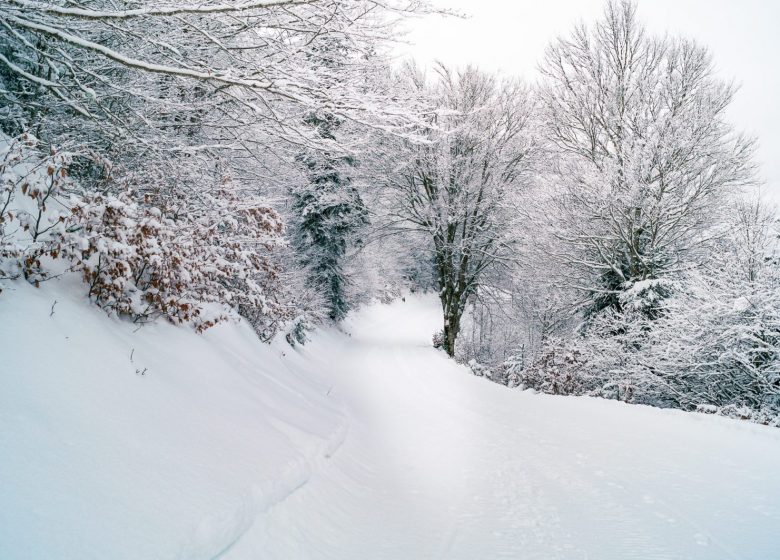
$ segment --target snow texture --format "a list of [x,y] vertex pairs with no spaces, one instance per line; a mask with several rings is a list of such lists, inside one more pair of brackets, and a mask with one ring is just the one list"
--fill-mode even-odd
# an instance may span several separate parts
[[391,305],[374,305],[350,316],[341,328],[316,332],[310,344],[293,349],[281,342],[263,346],[246,324],[220,324],[202,335],[164,323],[138,327],[111,317],[72,294],[81,291],[66,280],[46,282],[40,290],[21,282],[12,283],[0,303],[0,554],[3,559],[383,559],[442,558],[605,559],[771,559],[780,551],[780,430],[722,418],[580,397],[558,397],[511,390],[470,374],[430,346],[431,333],[442,328],[437,298],[412,296]]

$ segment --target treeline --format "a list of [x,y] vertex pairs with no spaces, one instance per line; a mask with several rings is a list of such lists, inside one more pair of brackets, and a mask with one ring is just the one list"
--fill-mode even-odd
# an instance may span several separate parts
[[499,382],[559,394],[588,394],[634,402],[728,414],[776,424],[780,415],[777,230],[775,215],[755,193],[758,182],[753,140],[737,132],[725,117],[736,87],[716,77],[708,49],[684,38],[651,36],[640,24],[634,2],[610,1],[598,23],[580,26],[548,47],[534,85],[474,69],[396,67],[390,54],[400,20],[432,10],[425,2],[342,0],[155,3],[93,1],[82,4],[0,0],[0,174],[0,281],[24,277],[33,284],[70,271],[82,276],[88,298],[108,311],[141,322],[161,317],[204,329],[235,314],[247,318],[265,340],[283,331],[290,343],[303,342],[310,325],[340,318],[363,301],[396,297],[405,289],[438,291],[445,328],[433,338],[450,355]]
[[755,141],[739,133],[727,122],[726,111],[735,94],[735,86],[714,76],[712,59],[706,48],[684,38],[649,36],[637,18],[636,3],[610,2],[602,19],[591,26],[578,26],[572,34],[550,45],[540,65],[542,76],[533,101],[535,154],[527,163],[533,173],[513,202],[512,239],[519,245],[512,260],[492,272],[468,295],[468,323],[455,354],[494,380],[556,394],[589,394],[631,402],[719,413],[777,425],[780,411],[780,284],[780,263],[775,252],[778,235],[776,215],[756,194],[758,179],[754,156]]

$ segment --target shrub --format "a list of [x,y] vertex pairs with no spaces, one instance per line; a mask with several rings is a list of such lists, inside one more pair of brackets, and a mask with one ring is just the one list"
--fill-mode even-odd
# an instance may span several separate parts
[[[274,335],[280,322],[291,318],[291,308],[282,300],[278,266],[271,255],[281,243],[283,228],[280,216],[259,198],[238,192],[227,178],[209,191],[177,199],[175,212],[160,198],[153,200],[125,188],[114,194],[82,189],[67,177],[71,156],[54,150],[46,157],[34,152],[35,139],[28,135],[4,142],[0,154],[0,280],[23,276],[36,286],[54,272],[75,271],[87,284],[89,298],[104,310],[142,322],[162,317],[172,322],[191,324],[201,332],[235,312],[245,317],[264,340]],[[118,189],[116,180],[110,187]]]

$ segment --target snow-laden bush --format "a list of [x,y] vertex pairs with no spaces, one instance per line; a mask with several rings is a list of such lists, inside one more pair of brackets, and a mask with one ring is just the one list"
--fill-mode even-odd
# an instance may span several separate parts
[[45,257],[56,258],[60,255],[60,246],[51,242],[54,236],[64,231],[63,226],[69,214],[66,207],[58,198],[70,185],[67,168],[72,158],[71,154],[51,148],[48,154],[36,153],[37,138],[25,133],[15,138],[10,138],[0,135],[0,281],[24,276],[27,280],[37,285],[52,273],[43,266],[42,261]]
[[290,308],[281,300],[278,268],[270,256],[281,241],[283,226],[279,215],[258,197],[239,194],[227,179],[212,189],[200,191],[196,204],[185,197],[176,201],[176,212],[159,201],[152,205],[149,196],[141,196],[128,189],[112,194],[82,189],[68,178],[69,155],[53,152],[45,157],[34,152],[35,138],[24,136],[17,140],[7,140],[1,153],[3,194],[0,218],[0,279],[23,277],[36,285],[54,274],[73,270],[86,282],[90,299],[107,311],[141,322],[163,317],[175,323],[188,323],[203,331],[234,311],[246,317],[264,339],[274,335],[280,322],[289,318]]
[[580,336],[548,340],[539,358],[519,372],[519,384],[552,394],[591,395],[637,403],[714,413],[775,425],[780,423],[780,269],[774,262],[767,265],[761,277],[750,282],[740,281],[732,271],[693,275],[659,300],[656,291],[634,290],[635,295],[653,294],[652,313],[648,314],[647,301],[625,306],[624,312],[605,310],[594,318]]
[[576,395],[587,394],[597,389],[599,384],[599,380],[588,373],[588,362],[580,348],[564,339],[552,338],[546,341],[537,359],[526,368],[514,373],[519,376],[519,385],[552,394],[569,395]]
[[730,272],[700,280],[682,297],[673,298],[667,306],[668,312],[653,330],[647,358],[654,366],[654,373],[675,405],[690,409],[702,404],[714,405],[725,410],[729,407],[746,408],[762,416],[780,417],[780,294],[778,290],[780,272],[774,264],[759,278],[751,282],[739,282]]
[[173,219],[160,209],[137,202],[131,191],[117,196],[92,193],[70,198],[72,217],[66,234],[62,236],[61,243],[66,255],[89,286],[89,296],[101,307],[138,320],[146,320],[161,316],[177,323],[191,323],[202,329],[213,325],[222,315],[205,315],[203,304],[210,302],[228,304],[251,321],[261,335],[270,335],[275,329],[275,321],[283,315],[278,302],[267,296],[275,290],[276,270],[264,253],[278,243],[282,225],[274,211],[254,201],[239,201],[226,190],[209,195],[209,211],[188,213],[186,218]]
[[492,380],[494,379],[494,373],[491,368],[477,361],[472,359],[467,364],[471,371],[475,376],[481,377],[485,377]]

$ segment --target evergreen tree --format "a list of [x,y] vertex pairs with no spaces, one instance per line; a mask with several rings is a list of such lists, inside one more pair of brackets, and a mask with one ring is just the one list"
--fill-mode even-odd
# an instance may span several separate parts
[[[293,234],[293,244],[307,275],[307,285],[325,298],[329,316],[334,320],[340,320],[346,315],[350,306],[346,296],[348,281],[344,266],[345,256],[350,245],[358,243],[357,232],[368,223],[367,211],[358,191],[352,183],[347,171],[356,164],[352,156],[339,156],[326,152],[311,152],[300,158],[307,170],[309,182],[292,189],[293,209],[296,218]],[[312,114],[306,119],[321,139],[334,141],[341,121],[332,114]]]

